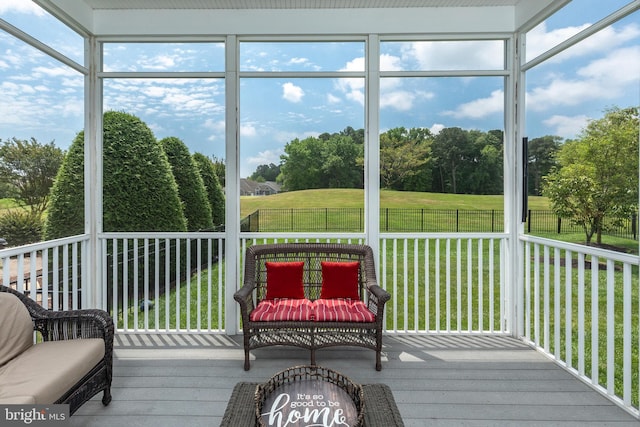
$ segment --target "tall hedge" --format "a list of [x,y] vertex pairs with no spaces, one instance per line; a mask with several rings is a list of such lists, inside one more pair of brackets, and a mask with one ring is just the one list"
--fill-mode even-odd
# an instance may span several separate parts
[[[178,193],[178,189],[165,153],[147,125],[135,116],[122,112],[109,111],[104,114],[103,155],[103,231],[186,231],[186,223]],[[58,173],[52,192],[45,233],[45,238],[50,239],[82,233],[84,229],[84,135],[81,131],[73,142]]]
[[207,196],[206,189],[195,162],[183,141],[176,137],[167,137],[160,141],[168,158],[175,179],[178,187],[178,192],[184,208],[184,212],[187,222],[187,231],[211,230],[213,227],[211,208]]
[[200,153],[193,154],[193,158],[197,165],[204,184],[209,202],[211,207],[213,224],[215,228],[225,224],[225,197],[214,167],[213,161],[206,156]]
[[50,194],[50,200],[44,230],[44,239],[48,240],[80,234],[84,233],[84,133],[80,132],[76,137],[69,148],[59,169]]

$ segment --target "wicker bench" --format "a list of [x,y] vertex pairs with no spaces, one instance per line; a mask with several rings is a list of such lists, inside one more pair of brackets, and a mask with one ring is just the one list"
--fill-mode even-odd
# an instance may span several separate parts
[[[315,366],[315,350],[335,346],[359,346],[376,351],[376,369],[381,370],[381,359],[384,305],[390,298],[390,294],[377,285],[374,257],[371,247],[364,245],[318,243],[286,243],[278,244],[252,245],[246,249],[243,287],[234,294],[234,298],[240,305],[243,326],[245,359],[244,370],[250,370],[250,350],[273,345],[286,345],[310,349],[311,364]],[[361,318],[353,317],[336,319],[330,316],[313,316],[290,320],[256,319],[256,308],[261,308],[260,303],[279,304],[282,300],[267,299],[267,263],[289,263],[303,262],[302,285],[304,296],[292,303],[304,303],[312,313],[319,307],[336,303],[348,305],[347,311],[351,309],[351,304],[359,304]],[[323,264],[328,262],[344,264],[357,262],[357,298],[343,300],[339,298],[328,301],[322,298],[323,274]],[[293,301],[284,299],[285,304]]]
[[[0,285],[0,379],[0,405],[9,404],[37,405],[56,404],[69,404],[70,416],[83,404],[100,392],[104,392],[102,402],[106,406],[111,400],[112,365],[114,326],[112,319],[105,311],[94,309],[59,311],[48,311],[22,293],[8,287]],[[38,332],[40,342],[33,344],[33,332]]]

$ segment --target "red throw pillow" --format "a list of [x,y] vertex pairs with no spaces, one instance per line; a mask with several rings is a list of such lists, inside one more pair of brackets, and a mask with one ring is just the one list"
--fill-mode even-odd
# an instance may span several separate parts
[[304,261],[298,262],[266,262],[267,280],[267,292],[266,299],[286,298],[299,299],[305,298],[303,286],[303,277]]
[[322,273],[322,285],[320,298],[325,299],[345,298],[346,299],[359,300],[359,271],[360,263],[358,261],[350,262],[335,262],[321,261]]

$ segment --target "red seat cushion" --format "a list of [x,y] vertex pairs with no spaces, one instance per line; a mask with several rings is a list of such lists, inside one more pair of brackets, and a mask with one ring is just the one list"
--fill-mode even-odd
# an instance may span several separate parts
[[303,277],[304,261],[298,262],[266,262],[267,280],[267,286],[266,299],[287,298],[304,298]]
[[276,299],[272,300],[262,300],[250,314],[250,321],[307,321],[312,320],[313,310],[313,303],[306,299]]
[[343,298],[355,300],[359,300],[359,272],[360,264],[358,261],[350,262],[337,262],[321,261],[322,277],[321,299]]
[[314,321],[321,321],[348,322],[375,322],[375,316],[372,312],[368,310],[366,305],[361,300],[333,299],[319,299],[314,302]]

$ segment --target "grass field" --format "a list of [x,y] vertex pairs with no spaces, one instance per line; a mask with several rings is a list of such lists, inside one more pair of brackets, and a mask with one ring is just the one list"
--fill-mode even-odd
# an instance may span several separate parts
[[[299,207],[312,208],[362,208],[364,204],[364,191],[357,189],[316,189],[281,193],[270,196],[241,196],[241,218],[246,216],[258,209],[269,209]],[[418,208],[441,209],[500,210],[504,208],[503,195],[466,195],[435,193],[405,192],[382,190],[380,194],[380,202],[381,208]],[[529,201],[530,209],[548,210],[549,206],[546,198],[530,196]]]

